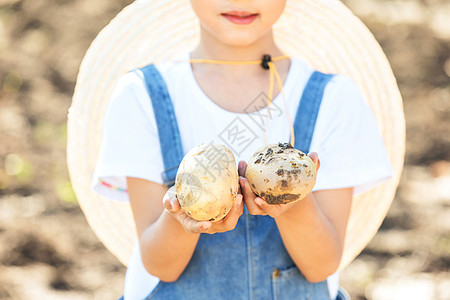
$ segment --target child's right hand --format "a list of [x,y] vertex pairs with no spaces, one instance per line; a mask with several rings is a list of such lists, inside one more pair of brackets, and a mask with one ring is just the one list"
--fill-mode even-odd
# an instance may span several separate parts
[[240,216],[242,215],[244,206],[243,201],[243,196],[239,193],[236,197],[236,202],[227,215],[222,219],[216,222],[204,221],[197,221],[191,218],[182,210],[178,200],[176,197],[175,187],[173,185],[166,193],[163,198],[163,205],[166,211],[170,213],[182,226],[186,232],[193,233],[204,233],[213,234],[213,233],[230,231],[234,229]]

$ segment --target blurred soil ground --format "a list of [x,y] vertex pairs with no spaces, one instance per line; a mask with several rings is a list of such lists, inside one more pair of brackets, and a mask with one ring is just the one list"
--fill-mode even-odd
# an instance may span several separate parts
[[[70,105],[79,65],[91,42],[99,31],[125,6],[133,1],[81,0],[0,0],[0,299],[115,299],[122,294],[125,269],[102,245],[88,226],[72,192],[67,172],[65,157],[67,111]],[[368,299],[377,300],[404,299],[439,300],[450,299],[450,10],[450,2],[443,0],[384,1],[380,0],[346,0],[346,4],[358,15],[374,34],[384,50],[393,68],[403,97],[407,126],[407,149],[404,172],[396,198],[378,234],[364,251],[341,275],[341,283],[356,300]]]

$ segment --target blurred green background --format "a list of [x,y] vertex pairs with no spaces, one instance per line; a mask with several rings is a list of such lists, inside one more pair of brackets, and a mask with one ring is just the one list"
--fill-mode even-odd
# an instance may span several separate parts
[[[125,269],[103,246],[90,229],[77,203],[68,176],[65,157],[67,111],[70,105],[79,65],[90,44],[97,34],[121,9],[133,1],[81,0],[0,0],[0,299],[114,299],[122,294]],[[450,117],[450,2],[446,0],[406,0],[402,1],[364,0],[343,1],[358,15],[374,34],[384,50],[393,68],[404,100],[407,128],[407,151],[404,171],[396,198],[378,234],[364,251],[341,275],[341,283],[355,299],[389,300],[393,299],[450,300]]]

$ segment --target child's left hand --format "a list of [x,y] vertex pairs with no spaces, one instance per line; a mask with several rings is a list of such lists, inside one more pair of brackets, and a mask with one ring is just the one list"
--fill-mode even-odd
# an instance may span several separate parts
[[[294,205],[295,205],[302,200],[285,204],[268,204],[265,200],[253,193],[253,192],[248,181],[245,177],[245,172],[248,164],[244,161],[240,161],[238,167],[240,188],[244,199],[245,204],[250,214],[255,215],[268,215],[274,218],[278,217]],[[312,152],[307,155],[313,160],[317,172],[320,166],[320,162],[318,158],[318,153]]]

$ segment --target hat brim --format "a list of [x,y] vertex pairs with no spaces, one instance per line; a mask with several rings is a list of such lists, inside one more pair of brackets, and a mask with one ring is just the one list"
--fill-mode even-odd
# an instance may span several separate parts
[[[129,204],[110,200],[96,194],[90,185],[100,147],[104,116],[111,92],[118,77],[130,70],[149,63],[172,59],[194,47],[199,39],[199,25],[188,1],[138,0],[125,8],[100,32],[91,45],[82,62],[68,119],[68,142],[67,155],[70,177],[80,205],[91,227],[106,247],[123,263],[127,266],[136,238],[135,228]],[[386,215],[395,194],[403,165],[405,146],[405,125],[402,100],[390,66],[380,46],[367,28],[353,13],[337,0],[289,0],[284,13],[274,27],[275,41],[287,55],[302,58],[319,71],[345,74],[353,79],[362,92],[373,111],[383,138],[394,172],[394,178],[357,197],[353,202],[340,269],[346,266],[358,255],[374,236]],[[171,18],[163,17],[170,14]]]

